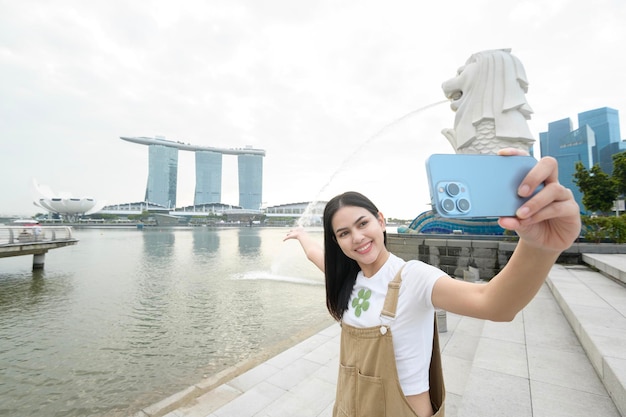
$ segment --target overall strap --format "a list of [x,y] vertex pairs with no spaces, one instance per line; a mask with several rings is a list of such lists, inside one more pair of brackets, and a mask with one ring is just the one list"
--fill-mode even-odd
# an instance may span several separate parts
[[398,305],[399,290],[402,282],[401,273],[404,267],[404,264],[397,273],[393,280],[389,282],[387,294],[384,303],[381,315],[391,319],[394,319],[396,315],[397,303]]

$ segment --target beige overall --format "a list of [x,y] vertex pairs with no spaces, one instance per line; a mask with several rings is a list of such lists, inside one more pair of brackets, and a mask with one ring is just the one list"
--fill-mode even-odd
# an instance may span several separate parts
[[[357,328],[342,323],[340,355],[340,364],[336,400],[333,412],[333,417],[419,417],[410,406],[402,391],[398,377],[391,331],[388,326],[384,325],[366,328]],[[437,325],[435,313],[434,325],[433,350],[430,365],[430,394],[435,417],[444,417],[445,410],[444,406],[445,394]],[[381,315],[391,319],[395,318],[401,279],[401,269],[390,283]]]

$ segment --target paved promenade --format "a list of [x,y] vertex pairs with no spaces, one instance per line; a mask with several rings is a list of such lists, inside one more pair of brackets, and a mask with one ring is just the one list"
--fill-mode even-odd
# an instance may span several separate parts
[[[447,394],[446,417],[473,417],[504,416],[527,417],[576,417],[580,416],[625,417],[626,411],[626,288],[609,277],[606,273],[619,274],[626,269],[626,255],[585,255],[587,263],[594,267],[554,265],[547,282],[533,301],[510,323],[496,323],[447,314],[447,332],[440,334]],[[228,380],[208,391],[199,384],[137,413],[134,417],[307,417],[329,417],[332,413],[338,364],[340,326],[333,325],[240,375]]]

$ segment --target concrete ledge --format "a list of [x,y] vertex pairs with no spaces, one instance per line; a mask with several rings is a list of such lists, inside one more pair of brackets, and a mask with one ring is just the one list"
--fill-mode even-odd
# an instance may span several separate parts
[[184,404],[197,397],[200,393],[198,389],[194,386],[192,386],[171,396],[161,401],[143,409],[140,413],[141,416],[145,415],[149,416],[162,415],[174,410]]
[[[626,384],[626,360],[621,360],[613,358],[608,358],[605,362],[605,377],[607,390],[613,399],[623,417],[625,415],[625,411],[622,407],[626,402],[626,396],[623,388]],[[614,388],[618,388],[614,391],[612,389]]]
[[626,415],[626,351],[624,347],[626,343],[626,287],[584,266],[571,266],[555,265],[550,272],[547,283],[588,357],[591,363],[622,416]]
[[626,284],[626,256],[622,257],[621,256],[609,255],[601,253],[584,253],[582,257],[583,262],[597,269],[612,278],[625,284]]

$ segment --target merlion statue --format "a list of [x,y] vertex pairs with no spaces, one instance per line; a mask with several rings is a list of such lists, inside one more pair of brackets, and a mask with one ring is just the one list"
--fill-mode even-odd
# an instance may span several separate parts
[[528,88],[528,83],[523,66],[519,60],[510,53],[511,49],[499,49],[479,52],[472,55],[458,71],[455,77],[444,82],[442,88],[447,98],[451,100],[451,109],[456,112],[454,125],[454,129],[446,129],[442,131],[453,147],[456,153],[475,154],[494,154],[501,148],[511,147],[530,151],[534,142],[527,123],[533,112],[525,98]]

